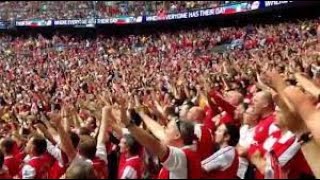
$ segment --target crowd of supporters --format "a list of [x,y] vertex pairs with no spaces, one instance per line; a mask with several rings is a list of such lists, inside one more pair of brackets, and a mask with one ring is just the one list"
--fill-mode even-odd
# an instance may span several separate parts
[[0,20],[17,20],[44,19],[64,19],[87,18],[91,18],[95,17],[104,18],[110,17],[129,16],[154,15],[161,13],[178,13],[192,10],[217,7],[224,4],[237,3],[233,1],[4,1],[0,3]]
[[[320,56],[320,28],[318,20],[306,20],[268,25],[180,31],[169,33],[155,33],[151,35],[133,35],[121,37],[111,37],[100,34],[95,39],[88,39],[77,36],[57,34],[50,39],[40,35],[35,37],[0,35],[0,56],[0,178],[46,179],[50,178],[84,179],[94,178],[103,179],[110,178],[135,179],[148,177],[165,179],[180,178],[184,179],[203,178],[217,179],[232,178],[306,178],[319,177],[319,150],[320,138],[319,134]],[[225,47],[223,53],[216,49]]]

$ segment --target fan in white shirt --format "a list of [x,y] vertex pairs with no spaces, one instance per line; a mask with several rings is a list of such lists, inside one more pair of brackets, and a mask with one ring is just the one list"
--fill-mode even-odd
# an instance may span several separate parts
[[258,115],[252,107],[249,107],[243,114],[243,121],[244,125],[240,128],[240,137],[237,149],[239,156],[239,167],[238,172],[237,174],[239,178],[244,179],[245,177],[246,171],[247,173],[249,163],[246,157],[247,157],[247,152],[250,146],[253,142],[253,139],[256,125],[257,125],[259,117]]

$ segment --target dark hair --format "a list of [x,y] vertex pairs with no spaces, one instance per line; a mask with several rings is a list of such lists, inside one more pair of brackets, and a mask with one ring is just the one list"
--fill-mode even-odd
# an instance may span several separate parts
[[176,117],[178,117],[178,113],[175,112],[175,107],[171,106],[167,107],[166,107],[164,111],[166,115]]
[[125,135],[124,136],[124,137],[126,141],[126,143],[129,148],[129,153],[134,156],[134,155],[138,155],[139,154],[142,147],[131,135],[127,134]]
[[230,138],[228,144],[228,145],[232,146],[236,146],[238,143],[240,136],[239,129],[236,125],[230,124],[225,124],[227,130],[226,133],[227,134],[231,137]]
[[79,135],[86,135],[90,136],[90,130],[86,127],[81,127],[79,130]]
[[14,146],[15,142],[10,138],[6,138],[6,140],[5,138],[1,144],[1,149],[3,152],[4,153],[8,155],[13,153]]
[[3,155],[2,151],[0,151],[0,170],[3,166],[4,162],[4,153]]
[[86,158],[90,159],[94,159],[96,154],[97,149],[96,148],[96,141],[92,138],[88,136],[84,137],[82,137],[81,141],[80,139],[79,147],[78,147],[80,155],[81,155]]
[[192,145],[194,141],[195,139],[196,141],[196,137],[194,133],[194,124],[190,122],[178,120],[176,120],[176,124],[181,135],[181,139],[182,138],[185,145]]
[[35,155],[41,155],[45,153],[47,149],[47,144],[46,139],[39,135],[34,135],[33,138],[32,145],[33,143],[35,153],[37,154]]
[[79,144],[80,140],[79,136],[75,133],[74,132],[70,132],[69,135],[72,142],[74,148],[77,148]]

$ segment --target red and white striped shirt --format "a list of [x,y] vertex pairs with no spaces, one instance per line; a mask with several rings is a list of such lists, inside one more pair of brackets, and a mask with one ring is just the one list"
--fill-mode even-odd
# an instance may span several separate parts
[[[264,156],[267,162],[267,165],[269,165],[263,173],[264,175],[258,173],[257,176],[259,177],[264,176],[266,179],[272,175],[274,177],[277,175],[285,173],[287,174],[288,178],[299,178],[301,174],[309,175],[313,174],[301,151],[301,145],[298,141],[296,137],[292,132],[288,131],[283,134],[279,131],[272,134],[265,142],[260,150]],[[277,161],[276,161],[272,158],[277,158]],[[271,151],[273,151],[273,156]],[[299,166],[296,165],[299,164]]]

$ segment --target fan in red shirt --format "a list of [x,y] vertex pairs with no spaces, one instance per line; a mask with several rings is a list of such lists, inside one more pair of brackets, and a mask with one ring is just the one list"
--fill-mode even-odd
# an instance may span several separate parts
[[213,153],[214,149],[214,144],[211,142],[213,142],[212,133],[210,129],[203,124],[204,119],[205,115],[204,110],[200,107],[194,107],[190,109],[187,114],[186,120],[197,123],[195,125],[195,135],[196,135],[198,139],[197,146],[197,151],[200,156],[201,156],[201,160],[203,160],[210,156]]
[[15,142],[11,139],[7,138],[8,139],[4,139],[1,143],[1,149],[4,154],[4,164],[7,168],[11,177],[16,177],[20,171],[20,167],[19,167],[21,163],[15,156],[14,151],[15,146]]
[[22,169],[21,171],[21,175],[23,179],[47,179],[48,177],[48,170],[49,166],[48,163],[44,157],[45,154],[47,149],[47,144],[46,140],[42,137],[38,135],[33,135],[29,141],[26,147],[26,148],[28,155],[25,159],[25,164]]
[[254,134],[254,138],[255,144],[260,145],[264,143],[264,142],[268,137],[270,135],[274,132],[278,131],[279,130],[276,125],[275,127],[274,120],[274,102],[272,96],[269,92],[261,91],[256,94],[253,98],[253,107],[257,113],[261,118],[257,126]]
[[215,133],[215,141],[219,146],[219,150],[209,157],[201,162],[202,168],[206,173],[207,178],[212,179],[237,179],[237,175],[239,164],[239,160],[237,152],[235,148],[238,142],[239,138],[239,130],[237,126],[228,124],[221,124],[217,129]]
[[72,143],[71,138],[67,134],[61,124],[61,117],[55,114],[51,114],[51,122],[54,123],[60,137],[62,149],[64,149],[70,163],[75,164],[85,161],[90,163],[93,167],[95,175],[98,179],[104,179],[108,178],[107,159],[106,144],[108,136],[107,135],[107,116],[105,111],[103,111],[102,118],[101,126],[100,127],[97,141],[90,136],[84,135],[80,138],[80,142],[78,148],[78,152]]
[[[164,131],[159,133],[164,133],[162,139],[162,143],[141,128],[137,127],[134,123],[129,121],[129,119],[124,108],[121,108],[121,116],[120,118],[127,128],[132,136],[152,154],[158,156],[163,166],[159,174],[158,179],[175,179],[179,178],[184,179],[191,179],[202,178],[201,162],[201,158],[197,152],[195,147],[193,143],[195,139],[194,130],[194,125],[191,123],[185,121],[181,121],[177,119],[172,119],[167,125]],[[149,119],[144,113],[140,112],[139,115],[144,119]]]
[[142,157],[140,157],[141,148],[142,148],[138,142],[131,136],[127,134],[121,139],[119,146],[120,146],[120,150],[121,156],[124,156],[123,163],[119,163],[118,178],[121,179],[141,179],[143,176],[143,164]]
[[[288,178],[293,179],[297,179],[302,177],[313,176],[313,174],[301,151],[301,144],[293,133],[288,130],[286,121],[286,117],[281,109],[277,107],[276,112],[276,118],[275,123],[280,129],[280,131],[275,132],[270,136],[266,140],[262,146],[256,150],[253,158],[251,158],[252,162],[255,164],[259,171],[256,173],[256,178],[266,177],[264,178],[274,178],[269,176],[271,174],[275,175],[281,173],[287,174]],[[274,166],[268,165],[269,162],[272,162],[272,157],[276,158],[280,167],[281,167],[280,171]],[[265,162],[266,160],[266,165],[256,160],[260,156]],[[299,164],[299,166],[296,165]]]
[[0,179],[12,179],[12,178],[9,173],[5,166],[4,165],[4,156],[2,152],[0,150]]
[[216,106],[220,107],[224,112],[219,115],[223,115],[222,116],[216,123],[216,126],[223,124],[227,124],[231,123],[233,124],[237,124],[237,122],[235,122],[234,114],[237,107],[238,106],[242,103],[243,99],[243,98],[242,94],[236,91],[230,91],[226,93],[225,99],[215,91],[214,90],[210,92],[209,95],[213,100],[214,103],[215,101]]

